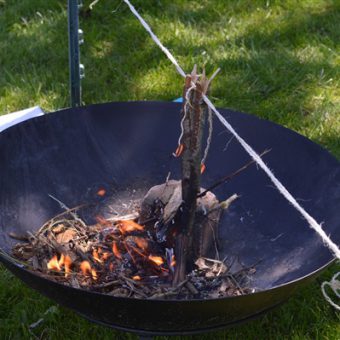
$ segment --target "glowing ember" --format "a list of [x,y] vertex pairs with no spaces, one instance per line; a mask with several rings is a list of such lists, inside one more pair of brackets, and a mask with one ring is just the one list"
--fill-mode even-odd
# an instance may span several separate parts
[[106,190],[102,188],[98,190],[97,195],[101,197],[102,197],[106,195]]
[[57,256],[58,255],[54,255],[50,261],[48,262],[47,267],[50,270],[55,270],[59,271],[61,270]]
[[93,250],[92,255],[95,261],[99,263],[102,263],[103,262],[100,258],[99,256],[100,248],[98,250],[94,249]]
[[119,229],[122,234],[123,234],[135,231],[143,231],[144,229],[145,228],[132,220],[124,220],[119,222]]
[[136,281],[140,281],[141,279],[142,278],[138,275],[136,275],[131,278]]
[[122,257],[122,256],[119,250],[116,242],[114,241],[112,246],[112,250],[116,258],[117,257],[119,259],[123,258]]
[[149,255],[148,258],[151,261],[160,266],[161,265],[165,262],[164,261],[162,257],[158,256]]

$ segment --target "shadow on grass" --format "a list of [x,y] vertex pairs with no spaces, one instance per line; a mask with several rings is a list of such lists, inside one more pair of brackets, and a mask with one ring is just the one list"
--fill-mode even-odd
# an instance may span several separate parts
[[[209,62],[223,69],[215,85],[214,96],[220,98],[219,103],[235,109],[252,112],[284,124],[287,120],[286,114],[292,115],[289,120],[297,120],[292,127],[297,126],[303,122],[303,115],[313,110],[307,100],[319,83],[336,73],[336,67],[330,64],[326,50],[336,45],[339,34],[337,27],[340,18],[337,12],[338,6],[330,4],[322,13],[287,16],[282,27],[275,27],[272,22],[269,31],[261,28],[266,25],[264,20],[248,27],[245,33],[228,40],[223,36],[209,42],[210,31],[202,32],[211,21],[226,23],[228,15],[234,16],[243,12],[250,16],[263,3],[255,2],[246,7],[237,1],[216,5],[209,2],[187,4],[182,1],[168,2],[154,1],[149,4],[135,0],[135,5],[147,17],[160,18],[166,22],[177,20],[207,40],[206,48],[217,50]],[[161,99],[170,100],[181,92],[182,80],[174,74],[166,79],[176,85],[169,85],[170,90],[164,92],[165,84],[160,84],[160,90],[154,87],[143,86],[143,77],[149,73],[162,71],[168,67],[168,62],[123,3],[114,14],[115,4],[103,1],[98,3],[90,15],[81,16],[81,25],[85,33],[85,45],[81,48],[82,60],[86,68],[86,77],[83,83],[84,102],[89,103],[112,100]],[[0,45],[6,52],[0,59],[4,76],[0,82],[0,94],[4,95],[13,89],[28,87],[27,97],[33,94],[37,101],[41,95],[60,97],[54,103],[68,104],[68,69],[66,4],[56,1],[51,8],[42,0],[35,0],[33,7],[18,1],[16,5],[16,15],[0,16],[0,23],[7,28],[7,33],[1,35]],[[194,55],[199,63],[205,61],[194,41],[187,44],[183,50],[175,47],[182,42],[180,36],[166,40],[170,48],[174,46],[176,56],[195,62],[189,55]],[[294,52],[294,48],[307,48],[314,44],[321,49],[319,58],[301,59]],[[4,25],[4,21],[8,16],[11,23]],[[224,51],[219,57],[219,47]],[[229,50],[235,51],[232,56]]]

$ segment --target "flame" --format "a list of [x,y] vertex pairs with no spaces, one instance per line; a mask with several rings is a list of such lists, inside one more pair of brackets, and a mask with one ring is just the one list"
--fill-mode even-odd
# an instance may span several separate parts
[[100,247],[98,250],[94,249],[93,248],[92,255],[95,261],[99,263],[103,263],[104,262],[100,259],[99,252],[101,252],[101,251]]
[[54,255],[51,259],[47,264],[47,268],[50,270],[55,270],[60,271],[61,269],[57,256],[58,255]]
[[91,269],[91,275],[93,280],[97,280],[98,278],[97,274],[95,270],[96,269]]
[[122,257],[122,256],[119,250],[116,242],[114,241],[112,246],[112,250],[115,256],[119,259],[123,258]]
[[102,197],[106,195],[106,190],[103,188],[102,188],[98,190],[97,193],[98,196]]
[[135,237],[134,240],[136,244],[140,249],[145,250],[148,248],[148,241],[141,237]]
[[65,274],[66,279],[69,275],[71,271],[72,260],[70,256],[66,255],[65,258],[64,262]]
[[172,154],[176,157],[180,157],[184,149],[184,145],[183,144],[179,144],[174,154]]
[[83,274],[84,275],[86,276],[87,274],[91,274],[91,266],[89,262],[88,261],[84,261],[80,264],[80,268]]
[[61,256],[58,262],[60,269],[64,264],[65,258],[64,254],[61,254]]
[[176,265],[175,255],[172,255],[172,257],[170,265],[171,267],[175,267]]
[[98,277],[97,274],[96,270],[92,268],[89,262],[88,261],[84,261],[80,264],[80,268],[83,274],[83,275],[87,276],[91,276],[93,280],[97,280]]
[[164,261],[162,257],[158,256],[149,255],[148,258],[151,261],[160,266],[161,265],[165,262]]
[[123,221],[119,221],[119,228],[121,233],[123,234],[135,231],[143,231],[144,229],[145,228],[132,220],[121,220]]
[[136,281],[140,281],[141,279],[142,278],[138,275],[136,275],[131,278]]
[[72,261],[71,257],[68,255],[61,254],[59,261],[57,255],[54,255],[49,262],[48,261],[47,268],[50,270],[54,270],[61,271],[63,266],[64,266],[65,272],[65,277],[68,277],[71,271],[70,266],[71,268]]
[[203,174],[205,172],[206,168],[205,164],[202,163],[200,169],[200,173]]

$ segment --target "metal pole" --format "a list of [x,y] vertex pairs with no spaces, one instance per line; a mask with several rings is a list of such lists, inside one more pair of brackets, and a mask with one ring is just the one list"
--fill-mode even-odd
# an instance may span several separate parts
[[82,4],[77,0],[68,0],[68,25],[69,47],[69,75],[70,87],[71,107],[77,107],[81,105],[81,80],[84,76],[84,66],[80,64],[80,57],[79,44],[83,42],[83,37],[78,36],[83,33],[79,28],[79,8]]

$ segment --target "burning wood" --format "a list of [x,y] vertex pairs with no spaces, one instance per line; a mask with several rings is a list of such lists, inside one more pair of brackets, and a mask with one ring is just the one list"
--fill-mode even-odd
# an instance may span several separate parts
[[[12,247],[14,256],[40,275],[75,288],[87,289],[113,295],[155,299],[174,298],[184,299],[220,297],[238,295],[249,292],[247,285],[248,274],[254,271],[253,267],[243,269],[235,274],[231,273],[232,265],[227,263],[228,259],[220,260],[217,247],[218,225],[221,214],[238,196],[234,195],[221,203],[211,191],[201,188],[200,177],[206,168],[205,161],[211,138],[211,125],[209,129],[209,135],[206,150],[202,151],[202,140],[204,133],[204,123],[209,113],[202,100],[202,95],[207,93],[210,83],[204,74],[198,75],[195,67],[193,72],[187,77],[184,92],[183,116],[181,125],[183,129],[174,157],[182,157],[182,180],[172,180],[168,178],[166,182],[152,187],[138,204],[138,209],[124,209],[124,213],[103,217],[97,213],[92,217],[97,223],[88,225],[79,217],[76,209],[68,209],[44,224],[35,234],[22,237],[15,235],[10,236],[23,242]],[[250,162],[230,176],[224,177],[214,187],[230,179],[253,163]],[[107,196],[106,189],[99,189],[96,194],[101,197]],[[215,258],[209,258],[211,253],[215,253]]]
[[[102,224],[88,225],[79,222],[79,217],[75,218],[66,212],[60,219],[68,221],[66,229],[77,230],[76,236],[66,244],[62,239],[56,240],[58,233],[65,232],[55,228],[57,221],[52,219],[26,242],[15,245],[13,251],[15,257],[25,262],[27,266],[38,274],[58,282],[77,288],[97,291],[102,293],[139,298],[177,298],[181,299],[196,298],[208,298],[216,293],[217,288],[229,287],[222,292],[218,291],[219,296],[229,296],[241,293],[231,282],[230,266],[221,261],[199,257],[193,271],[189,272],[185,280],[174,288],[172,283],[177,261],[173,248],[169,248],[164,242],[159,243],[155,235],[150,234],[150,225],[146,225],[141,228],[120,231],[121,223],[116,221],[108,233]],[[244,292],[248,292],[242,282],[252,268],[237,279]],[[141,225],[135,221],[131,225]]]

